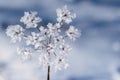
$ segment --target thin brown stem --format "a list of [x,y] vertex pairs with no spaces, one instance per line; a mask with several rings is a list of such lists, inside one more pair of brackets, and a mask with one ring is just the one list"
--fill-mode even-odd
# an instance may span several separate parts
[[47,80],[50,80],[50,65],[48,65],[48,71],[47,76]]

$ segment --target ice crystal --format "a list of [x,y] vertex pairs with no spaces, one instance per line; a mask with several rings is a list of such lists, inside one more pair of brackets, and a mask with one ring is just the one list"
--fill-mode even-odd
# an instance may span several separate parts
[[61,9],[58,9],[56,10],[57,14],[57,21],[60,22],[64,21],[64,22],[68,24],[73,21],[71,20],[75,18],[76,18],[76,14],[71,12],[72,11],[68,10],[67,6],[65,6]]
[[19,25],[12,25],[8,26],[8,28],[6,29],[6,33],[10,38],[11,36],[11,42],[15,43],[17,40],[20,41],[21,41],[22,38],[24,34],[24,29]]
[[41,20],[41,18],[37,17],[36,18],[37,12],[25,12],[23,17],[21,17],[20,22],[23,22],[26,26],[26,28],[36,28],[37,26],[37,22],[38,24]]

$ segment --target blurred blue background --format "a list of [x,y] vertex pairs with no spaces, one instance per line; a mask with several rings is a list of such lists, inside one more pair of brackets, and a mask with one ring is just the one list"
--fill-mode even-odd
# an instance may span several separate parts
[[77,14],[77,18],[74,20],[72,24],[76,26],[78,28],[82,30],[82,35],[79,39],[72,43],[71,44],[73,48],[73,50],[70,55],[69,58],[70,67],[66,70],[60,71],[55,73],[54,70],[51,75],[51,80],[120,80],[120,0],[0,0],[0,80],[46,80],[46,71],[41,71],[38,67],[37,63],[34,63],[34,61],[32,61],[25,63],[21,62],[21,61],[16,54],[16,48],[19,44],[14,45],[10,43],[10,39],[6,36],[5,31],[5,30],[8,25],[21,24],[19,21],[22,16],[23,16],[25,10],[26,11],[36,11],[40,14],[39,15],[43,20],[42,25],[46,25],[49,21],[55,23],[56,19],[56,9],[66,5]]

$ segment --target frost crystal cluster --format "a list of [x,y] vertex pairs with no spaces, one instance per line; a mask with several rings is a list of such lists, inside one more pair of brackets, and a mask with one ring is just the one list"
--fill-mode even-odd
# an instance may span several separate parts
[[[41,18],[37,16],[37,12],[25,12],[23,17],[19,20],[26,26],[24,27],[23,27],[19,25],[10,25],[6,30],[6,34],[11,38],[11,42],[16,43],[18,40],[19,42],[21,41],[26,43],[26,45],[24,45],[24,47],[17,49],[18,53],[22,58],[24,60],[30,59],[32,56],[32,54],[36,54],[37,53],[39,54],[38,59],[40,66],[46,68],[44,67],[50,66],[54,68],[55,70],[55,71],[63,69],[61,68],[66,68],[70,65],[68,63],[67,56],[68,56],[71,49],[71,47],[65,42],[69,39],[74,40],[80,36],[82,34],[73,26],[68,24],[72,22],[72,20],[76,17],[75,13],[73,13],[66,7],[68,6],[64,6],[62,9],[58,9],[56,10],[57,14],[57,21],[55,24],[51,23],[48,23],[47,26],[41,26],[43,25],[38,26],[38,23],[42,21],[42,19]],[[30,30],[35,29],[37,30],[33,32]],[[67,24],[68,26],[65,25],[63,24]],[[62,29],[66,29],[67,30],[62,30]]]

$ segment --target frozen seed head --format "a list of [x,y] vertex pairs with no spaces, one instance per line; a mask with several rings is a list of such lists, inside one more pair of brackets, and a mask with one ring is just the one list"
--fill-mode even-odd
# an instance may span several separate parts
[[[38,58],[39,64],[42,68],[46,68],[49,65],[55,69],[55,71],[65,69],[69,66],[68,62],[67,57],[70,52],[72,48],[67,43],[67,41],[68,39],[75,40],[77,38],[81,35],[81,32],[79,33],[78,29],[77,29],[73,26],[68,25],[69,27],[66,31],[62,29],[66,29],[64,25],[66,23],[68,24],[72,22],[72,21],[76,16],[76,14],[71,12],[67,7],[67,6],[62,7],[64,8],[58,9],[56,10],[57,14],[57,22],[55,24],[51,23],[49,23],[45,26],[40,25],[40,27],[38,27],[38,23],[41,22],[41,17],[40,19],[37,15],[37,12],[25,12],[23,17],[21,17],[20,22],[24,23],[25,25],[25,29],[19,25],[10,25],[6,30],[6,34],[10,37],[11,37],[12,42],[21,41],[22,38],[25,43],[27,43],[23,45],[25,46],[24,48],[20,48],[17,50],[19,55],[20,55],[23,60],[27,60],[31,59],[33,53],[39,55]],[[30,28],[35,28],[37,30],[36,32],[31,31],[30,33],[29,27]],[[67,39],[65,38],[69,38]]]

